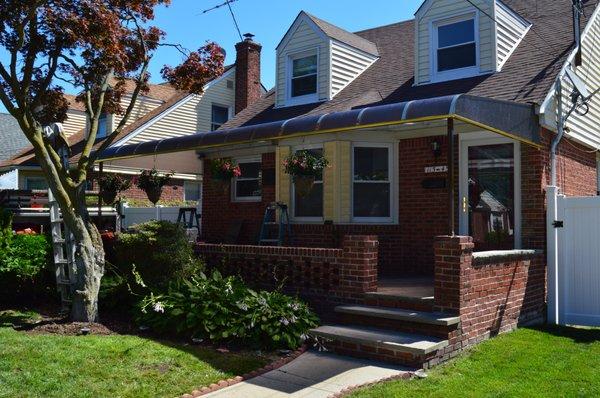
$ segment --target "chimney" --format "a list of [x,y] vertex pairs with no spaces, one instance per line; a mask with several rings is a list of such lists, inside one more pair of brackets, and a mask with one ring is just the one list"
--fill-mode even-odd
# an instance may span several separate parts
[[235,113],[238,113],[260,98],[261,94],[260,71],[260,55],[262,46],[252,40],[253,34],[247,33],[243,35],[245,39],[235,45],[236,51],[236,60],[235,64],[236,68],[235,79]]

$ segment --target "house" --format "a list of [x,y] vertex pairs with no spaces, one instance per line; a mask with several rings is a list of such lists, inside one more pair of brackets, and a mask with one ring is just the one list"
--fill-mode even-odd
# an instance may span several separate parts
[[[546,293],[546,225],[545,188],[555,181],[565,195],[592,196],[598,193],[598,151],[600,147],[600,98],[580,96],[577,87],[586,86],[590,93],[600,86],[598,33],[600,29],[599,9],[594,1],[544,0],[425,0],[411,20],[352,33],[303,11],[298,14],[276,49],[276,87],[214,132],[202,131],[184,139],[174,138],[142,148],[130,146],[104,151],[102,158],[109,160],[195,149],[208,165],[215,158],[233,157],[242,167],[242,176],[233,180],[227,194],[217,187],[205,166],[203,193],[203,243],[197,247],[210,266],[241,275],[260,285],[281,286],[308,299],[330,323],[311,332],[337,352],[427,367],[454,356],[458,350],[521,324],[544,321]],[[286,157],[303,148],[325,157],[330,163],[307,197],[298,196],[282,164]],[[288,205],[293,238],[283,246],[268,247],[256,245],[266,206],[275,201]],[[561,115],[571,112],[563,132],[556,113],[562,108]],[[234,230],[236,244],[222,245],[230,241]],[[242,189],[249,183],[257,189]]]
[[[238,51],[235,63],[226,67],[224,73],[216,79],[207,83],[201,96],[176,90],[168,84],[149,84],[149,91],[139,96],[129,122],[116,139],[112,147],[116,148],[127,145],[136,145],[156,140],[189,135],[199,131],[215,130],[262,95],[265,91],[260,82],[260,70],[259,57],[248,56],[248,46],[244,42],[237,44]],[[202,164],[194,151],[184,154],[148,159],[137,159],[133,161],[105,162],[103,172],[114,173],[130,176],[139,174],[140,170],[155,167],[163,173],[174,172],[172,180],[164,189],[162,198],[163,202],[199,201],[201,192]],[[0,171],[6,172],[19,170],[18,189],[46,189],[47,185],[30,146],[23,150],[13,152],[10,158],[0,163]],[[68,118],[63,124],[64,131],[70,142],[73,154],[71,161],[75,162],[78,158],[86,135],[88,120],[83,104],[75,100],[75,96],[67,95],[69,103]],[[107,134],[114,130],[122,116],[115,114],[101,115],[96,147],[102,144]],[[128,191],[123,192],[122,196],[132,202],[147,202],[146,194],[133,185]],[[121,104],[124,109],[129,105],[135,84],[130,80]],[[261,46],[252,46],[252,50],[260,54]],[[90,188],[95,183],[90,180]]]
[[[0,137],[2,137],[3,146],[0,149],[0,161],[4,161],[9,159],[17,153],[30,145],[27,139],[23,134],[15,118],[8,114],[0,113]],[[18,176],[16,171],[11,173],[0,173],[0,189],[11,188],[17,188]]]

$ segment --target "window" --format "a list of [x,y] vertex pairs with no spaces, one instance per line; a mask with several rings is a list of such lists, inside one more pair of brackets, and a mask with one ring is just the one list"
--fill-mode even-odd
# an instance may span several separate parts
[[[316,177],[313,187],[309,194],[305,196],[300,196],[293,188],[294,211],[293,213],[295,218],[301,218],[310,221],[310,220],[319,221],[323,219],[323,180],[322,175]],[[321,148],[308,149],[312,153],[316,156],[323,156],[323,149]]]
[[98,127],[97,132],[96,139],[106,137],[108,132],[108,116],[106,113],[102,113],[99,118],[98,121]]
[[43,177],[26,177],[25,180],[25,189],[28,190],[44,190],[48,189],[48,184],[45,178]]
[[219,128],[228,121],[229,117],[229,107],[226,107],[213,104],[212,106],[211,127],[211,131],[217,130]]
[[184,181],[184,201],[192,201],[199,202],[201,198],[201,183],[196,181]]
[[369,221],[392,221],[391,193],[392,192],[391,177],[392,162],[391,147],[385,146],[372,146],[355,146],[353,150],[353,219]]
[[[466,77],[473,74],[478,71],[472,69],[477,67],[477,48],[476,19],[472,14],[467,17],[456,18],[436,23],[434,23],[434,33],[435,37],[434,52],[434,74],[441,78],[455,78]],[[459,69],[461,73],[456,73]]]
[[318,57],[315,51],[304,52],[290,56],[288,65],[289,69],[288,98],[291,103],[298,103],[316,101],[317,97],[317,81]]
[[232,184],[232,193],[234,201],[260,201],[262,194],[262,164],[260,159],[248,159],[246,160],[238,160],[238,165],[240,166],[241,176],[233,179]]

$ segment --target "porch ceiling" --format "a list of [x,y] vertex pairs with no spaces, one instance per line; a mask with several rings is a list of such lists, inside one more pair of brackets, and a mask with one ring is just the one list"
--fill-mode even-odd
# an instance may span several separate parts
[[533,105],[529,105],[462,94],[368,107],[320,115],[305,116],[281,121],[208,132],[202,132],[186,136],[109,148],[100,156],[100,160],[106,160],[229,146],[310,135],[340,132],[452,118],[532,145],[539,145],[538,121]]

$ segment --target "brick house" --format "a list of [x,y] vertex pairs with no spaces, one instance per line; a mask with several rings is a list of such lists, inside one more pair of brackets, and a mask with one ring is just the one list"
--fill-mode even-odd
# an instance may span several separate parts
[[[196,150],[207,166],[215,158],[234,158],[242,167],[242,177],[233,180],[226,194],[211,179],[209,167],[204,167],[203,240],[198,249],[210,265],[245,277],[260,286],[282,286],[307,298],[331,324],[312,331],[338,352],[428,367],[456,354],[460,349],[523,323],[544,321],[545,311],[546,188],[554,171],[560,190],[567,195],[596,195],[598,191],[597,152],[600,147],[600,101],[596,95],[586,105],[574,93],[572,74],[579,75],[591,92],[600,86],[595,38],[600,26],[598,11],[593,1],[573,2],[568,0],[527,2],[512,0],[425,0],[411,20],[351,33],[302,11],[277,45],[276,86],[214,132],[200,132],[183,140],[166,140],[145,152],[131,146],[103,153],[105,161],[152,153],[173,153],[183,148]],[[308,196],[299,196],[281,163],[288,155],[303,148],[321,154],[331,162]],[[290,208],[292,239],[290,247],[257,246],[264,210],[273,201],[283,202]],[[557,98],[573,110],[561,141],[557,141]],[[582,22],[581,43],[578,47],[573,33],[573,14]],[[551,145],[557,142],[556,165],[552,171]]]

